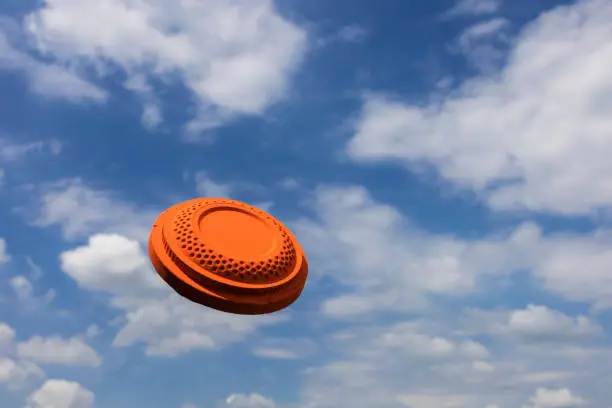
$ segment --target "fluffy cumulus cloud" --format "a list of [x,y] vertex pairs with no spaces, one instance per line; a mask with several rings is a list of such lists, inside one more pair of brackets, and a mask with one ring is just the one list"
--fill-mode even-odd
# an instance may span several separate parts
[[17,352],[16,337],[16,333],[14,329],[5,323],[0,323],[0,384],[5,385],[11,389],[20,389],[32,381],[45,376],[43,370],[33,362],[20,357]]
[[63,339],[59,337],[44,338],[37,336],[17,345],[18,354],[22,357],[38,363],[47,364],[81,365],[95,367],[101,365],[101,359],[96,351],[82,340],[78,338]]
[[145,99],[145,124],[154,125],[160,120],[156,99],[151,97],[150,79],[165,83],[181,82],[194,94],[200,112],[190,126],[191,130],[199,130],[218,125],[236,114],[260,114],[268,106],[284,96],[292,73],[300,62],[306,46],[306,34],[304,30],[282,17],[271,0],[258,0],[249,2],[212,0],[182,2],[179,8],[173,1],[138,1],[116,0],[102,3],[95,1],[47,0],[24,18],[24,29],[37,51],[51,57],[63,66],[91,67],[104,77],[119,68],[131,78],[125,86]]
[[250,318],[216,313],[211,310],[207,310],[196,304],[187,303],[176,295],[169,295],[161,298],[151,298],[144,302],[132,302],[128,299],[121,299],[117,300],[118,305],[126,311],[125,318],[125,323],[115,337],[114,344],[118,346],[128,346],[134,344],[145,344],[147,355],[164,356],[174,356],[194,350],[214,350],[221,349],[234,342],[242,341],[259,328],[285,321],[285,315]]
[[491,77],[480,77],[467,81],[441,101],[425,106],[412,105],[379,93],[367,96],[354,135],[347,147],[348,155],[359,161],[396,161],[413,169],[434,168],[440,176],[460,187],[474,190],[488,205],[497,210],[521,210],[548,211],[569,215],[579,215],[610,206],[612,199],[610,183],[612,167],[608,158],[612,151],[609,135],[612,130],[612,120],[609,114],[612,79],[605,67],[612,58],[612,35],[607,28],[612,14],[612,3],[604,0],[586,0],[546,12],[522,29],[503,69]]
[[470,310],[466,316],[467,327],[474,333],[487,333],[499,336],[512,336],[514,340],[518,340],[530,342],[548,341],[561,342],[581,340],[600,336],[603,332],[602,327],[591,318],[583,315],[571,316],[556,310],[551,309],[545,306],[528,305],[525,309],[497,311]]
[[30,383],[34,380],[44,377],[44,373],[40,367],[33,363],[28,361],[18,361],[8,358],[0,357],[0,383],[7,386],[11,390],[18,389],[22,389],[25,385]]
[[526,310],[513,311],[509,316],[508,321],[508,328],[513,331],[521,335],[528,336],[544,336],[548,335],[554,338],[562,338],[565,336],[587,336],[603,332],[601,327],[591,321],[588,317],[580,316],[572,318],[562,313],[556,311],[552,311],[546,307],[540,306],[529,305]]
[[89,289],[116,293],[121,292],[132,294],[134,288],[137,290],[141,289],[146,292],[161,288],[159,280],[151,272],[151,267],[138,242],[116,234],[96,235],[89,238],[87,245],[79,247],[61,254],[61,265],[63,270],[82,286]]
[[553,389],[539,388],[531,399],[530,404],[524,406],[524,408],[532,408],[565,407],[577,407],[585,405],[586,401],[580,397],[573,395],[571,391],[567,388],[557,389]]
[[57,379],[49,379],[40,388],[36,390],[28,397],[26,408],[93,408],[95,399],[94,394],[77,382]]
[[100,355],[80,337],[65,338],[58,336],[45,337],[35,336],[23,341],[18,341],[15,329],[4,323],[0,323],[0,384],[4,384],[11,389],[21,389],[44,377],[45,373],[40,366],[75,366],[96,367],[100,365],[102,361]]

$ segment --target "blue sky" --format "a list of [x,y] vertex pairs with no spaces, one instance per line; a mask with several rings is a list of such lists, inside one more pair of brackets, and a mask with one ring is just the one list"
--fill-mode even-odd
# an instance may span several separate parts
[[[610,219],[612,204],[612,73],[612,4],[607,0],[554,1],[510,0],[365,1],[167,0],[0,1],[0,400],[3,408],[368,408],[610,408],[612,352],[612,229]],[[307,252],[312,273],[300,301],[280,313],[257,317],[228,315],[191,304],[164,286],[151,267],[144,251],[150,225],[163,208],[197,196],[227,196],[267,209],[291,228]]]

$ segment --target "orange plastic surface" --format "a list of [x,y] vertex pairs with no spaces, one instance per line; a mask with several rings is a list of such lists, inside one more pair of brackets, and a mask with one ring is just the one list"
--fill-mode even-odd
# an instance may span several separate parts
[[148,247],[150,258],[157,273],[180,295],[202,305],[226,312],[251,315],[271,313],[282,309],[293,303],[302,293],[308,274],[308,266],[304,252],[293,234],[279,221],[267,213],[247,204],[227,199],[202,198],[188,201],[169,208],[160,215],[153,226]]

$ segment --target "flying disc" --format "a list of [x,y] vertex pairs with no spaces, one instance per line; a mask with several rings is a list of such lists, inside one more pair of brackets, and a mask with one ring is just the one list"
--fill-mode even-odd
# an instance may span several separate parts
[[200,198],[181,203],[169,208],[158,217],[153,226],[148,243],[149,257],[159,276],[180,295],[196,303],[225,312],[250,315],[272,313],[291,305],[302,293],[308,274],[307,259],[295,236],[278,220],[269,214],[248,204],[233,200],[217,198]]

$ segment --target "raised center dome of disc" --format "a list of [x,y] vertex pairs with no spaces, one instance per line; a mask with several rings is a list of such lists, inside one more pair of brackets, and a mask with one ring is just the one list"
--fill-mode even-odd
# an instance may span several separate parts
[[245,261],[267,259],[277,247],[279,238],[277,232],[256,216],[240,210],[227,207],[213,210],[203,215],[199,223],[199,238],[207,247],[224,256]]

